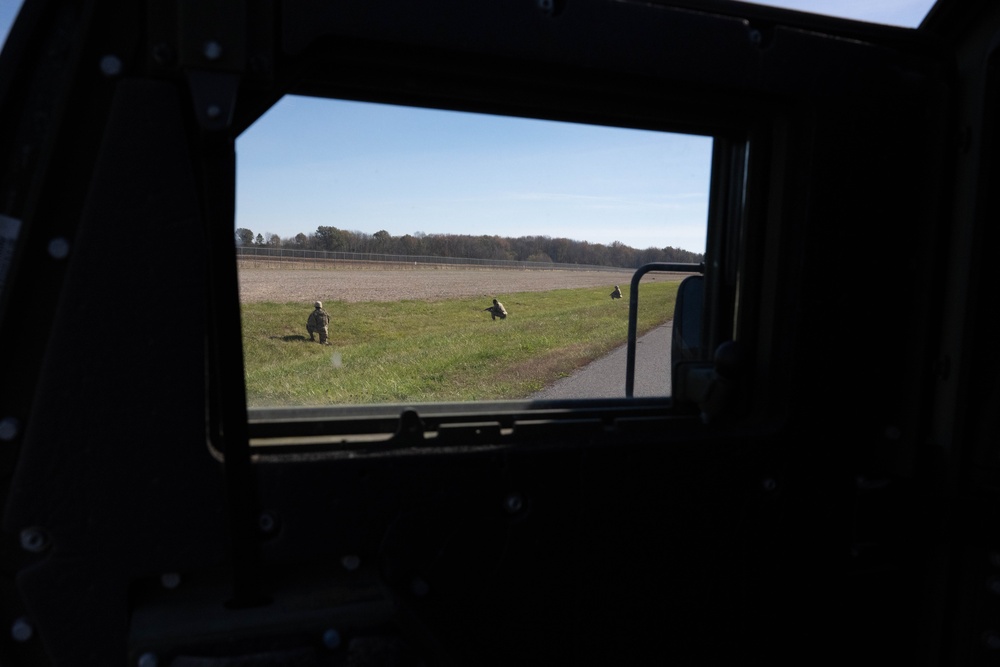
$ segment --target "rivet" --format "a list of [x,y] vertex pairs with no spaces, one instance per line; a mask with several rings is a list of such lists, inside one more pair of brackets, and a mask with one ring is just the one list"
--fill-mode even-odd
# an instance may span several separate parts
[[774,491],[777,487],[777,481],[772,478],[767,478],[763,480],[762,485],[765,490],[769,492]]
[[15,620],[11,627],[11,635],[14,640],[21,643],[29,641],[32,637],[34,632],[33,627],[27,619],[22,617]]
[[748,35],[751,45],[758,47],[763,43],[763,35],[759,30],[755,29],[751,29]]
[[101,73],[106,77],[115,77],[121,74],[123,67],[121,59],[114,55],[109,54],[102,57],[99,64]]
[[207,107],[206,112],[207,117],[211,119],[216,119],[220,117],[222,113],[221,108],[217,105],[211,105]]
[[267,534],[274,532],[277,525],[277,521],[274,515],[269,512],[262,512],[258,518],[258,527],[261,532]]
[[49,539],[45,532],[39,528],[32,527],[23,529],[20,534],[20,543],[23,549],[31,553],[40,553],[46,550],[49,545]]
[[218,60],[222,55],[222,47],[220,43],[213,40],[211,40],[204,43],[202,52],[205,58],[210,61]]
[[515,514],[523,510],[524,504],[523,498],[518,494],[514,493],[507,496],[504,501],[504,509],[510,514]]
[[349,571],[354,571],[358,569],[360,565],[360,558],[356,555],[346,555],[341,558],[341,563],[344,568]]
[[332,650],[339,648],[342,642],[341,636],[337,630],[332,628],[325,631],[323,635],[323,643],[325,647]]
[[172,590],[178,588],[181,582],[181,577],[178,573],[172,572],[162,574],[160,578],[161,584],[165,589]]
[[11,417],[7,417],[0,420],[0,440],[5,441],[11,441],[18,436],[20,428],[19,421],[15,418]]
[[158,663],[158,658],[156,654],[151,652],[141,654],[137,661],[137,667],[157,667]]
[[48,247],[48,252],[51,257],[58,260],[65,259],[69,253],[69,243],[64,237],[58,237],[50,240]]

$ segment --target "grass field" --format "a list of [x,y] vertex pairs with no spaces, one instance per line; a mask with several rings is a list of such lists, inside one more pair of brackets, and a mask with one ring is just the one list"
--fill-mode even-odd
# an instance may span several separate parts
[[[367,302],[326,301],[323,306],[332,316],[329,347],[310,342],[304,326],[312,304],[294,303],[243,303],[244,349],[249,407],[484,400],[523,398],[627,342],[628,299],[609,300],[610,286],[513,293],[502,298],[510,317],[493,322],[480,300],[457,298],[433,301],[415,300]],[[640,334],[672,318],[678,282],[661,281],[643,285],[639,322]]]

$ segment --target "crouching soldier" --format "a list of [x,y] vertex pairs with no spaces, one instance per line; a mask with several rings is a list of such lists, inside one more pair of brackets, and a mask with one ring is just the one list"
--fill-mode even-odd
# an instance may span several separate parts
[[307,330],[310,336],[310,340],[315,341],[315,336],[318,332],[320,344],[329,344],[328,339],[328,327],[331,319],[328,313],[324,310],[320,301],[314,302],[314,310],[310,315],[307,322]]
[[493,305],[483,310],[491,313],[491,319],[495,321],[496,318],[505,319],[507,315],[507,312],[502,304],[497,299],[493,299]]
[[618,285],[616,285],[613,292],[610,295],[610,296],[612,300],[622,298],[622,293]]

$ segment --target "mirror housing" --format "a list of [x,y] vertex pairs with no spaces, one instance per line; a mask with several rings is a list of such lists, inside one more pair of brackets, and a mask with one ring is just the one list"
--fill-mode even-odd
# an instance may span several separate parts
[[671,379],[672,397],[677,405],[691,404],[697,406],[705,423],[717,422],[731,413],[731,405],[742,366],[740,346],[734,341],[726,341],[717,348],[710,360],[705,353],[706,345],[703,337],[704,305],[704,275],[694,275],[684,279],[678,289],[673,323],[671,347]]

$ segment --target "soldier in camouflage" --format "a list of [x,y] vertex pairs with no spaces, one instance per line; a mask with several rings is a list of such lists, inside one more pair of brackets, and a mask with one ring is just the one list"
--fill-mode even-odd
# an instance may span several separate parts
[[491,313],[491,317],[494,322],[498,316],[501,319],[505,319],[507,315],[507,312],[502,304],[497,299],[493,299],[493,305],[483,310]]
[[314,302],[314,310],[310,315],[307,322],[307,330],[310,336],[310,340],[315,341],[315,336],[318,332],[320,344],[329,345],[328,336],[328,327],[331,320],[330,315],[323,309],[320,301]]
[[612,300],[622,298],[622,293],[618,285],[616,285],[613,292],[610,295],[610,296]]

